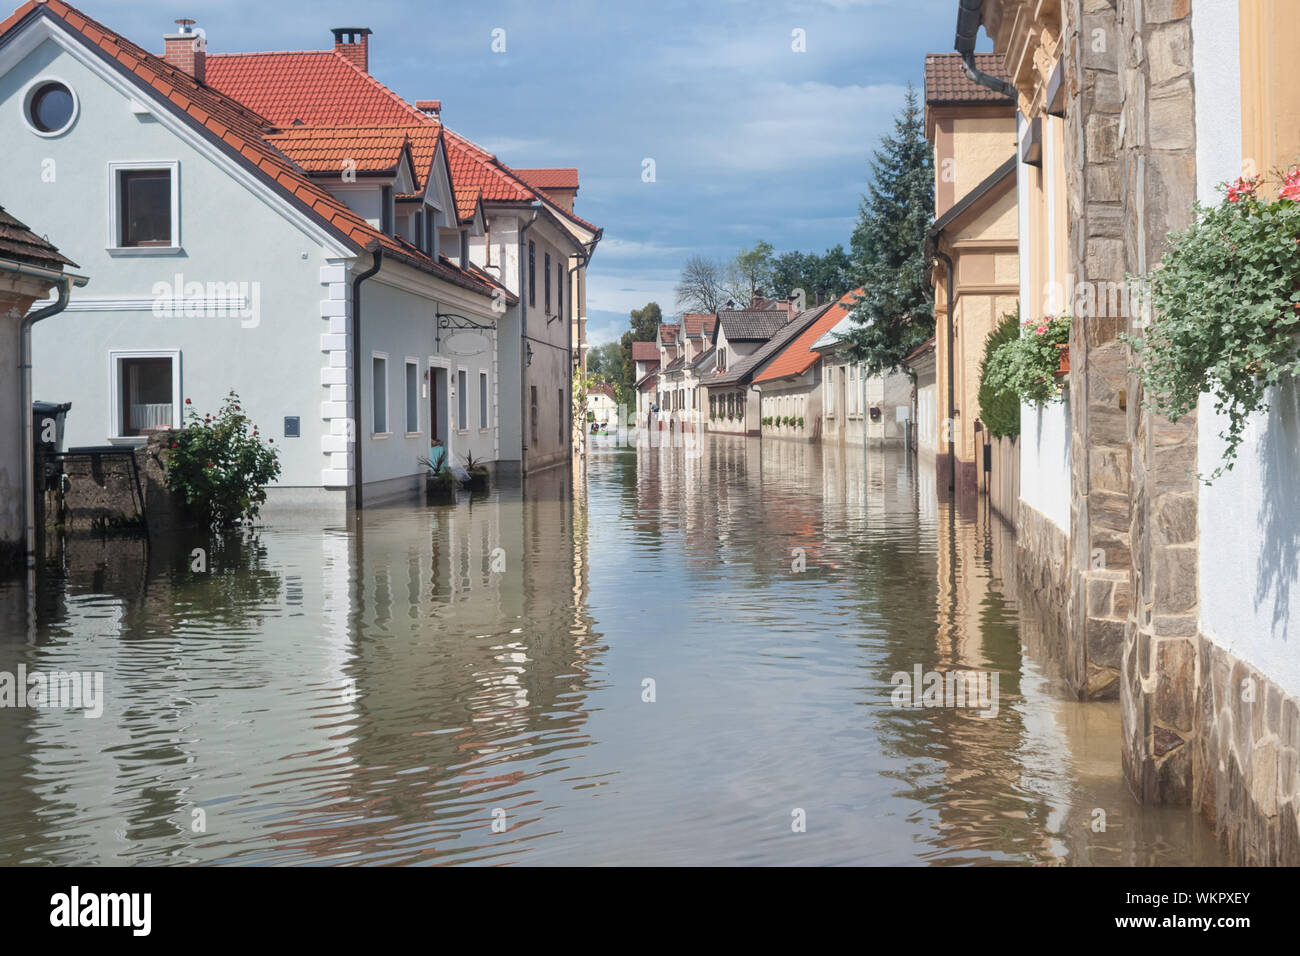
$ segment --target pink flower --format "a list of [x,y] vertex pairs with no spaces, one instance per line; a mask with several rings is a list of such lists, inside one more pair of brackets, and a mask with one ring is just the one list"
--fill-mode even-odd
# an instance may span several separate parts
[[1244,197],[1253,196],[1260,182],[1260,176],[1250,178],[1240,177],[1228,187],[1227,196],[1229,201],[1235,203]]
[[1280,192],[1280,198],[1300,202],[1300,166],[1290,172],[1284,180],[1283,186]]
[[1042,324],[1035,329],[1035,333],[1040,336],[1044,334],[1048,331],[1048,324]]

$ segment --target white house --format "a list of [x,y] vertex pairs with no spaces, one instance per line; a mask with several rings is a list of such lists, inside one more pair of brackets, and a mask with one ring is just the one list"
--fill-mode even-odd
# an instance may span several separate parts
[[[488,276],[436,257],[418,223],[460,230],[443,143],[425,140],[419,162],[409,142],[389,137],[356,167],[325,168],[367,134],[336,131],[320,147],[318,168],[307,145],[204,82],[208,57],[203,39],[188,22],[165,38],[166,62],[55,0],[20,8],[0,36],[0,131],[13,172],[4,198],[18,216],[38,214],[54,233],[68,236],[67,252],[98,277],[93,295],[76,299],[61,317],[36,327],[33,344],[35,390],[58,401],[70,401],[66,445],[140,444],[151,429],[179,425],[187,407],[212,411],[231,389],[280,450],[283,472],[269,503],[343,508],[363,486],[365,501],[418,489],[431,438],[442,434],[454,452],[492,460],[499,455],[499,421],[493,326],[515,299]],[[466,317],[480,341],[453,347],[436,319],[448,313]],[[40,111],[51,97],[67,106],[47,117]]]

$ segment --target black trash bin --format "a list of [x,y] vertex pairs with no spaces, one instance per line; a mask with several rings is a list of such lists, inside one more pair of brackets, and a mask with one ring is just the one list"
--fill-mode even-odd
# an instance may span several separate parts
[[35,400],[32,405],[33,434],[36,456],[36,474],[43,477],[47,490],[56,481],[59,468],[56,460],[52,460],[51,456],[60,453],[63,449],[64,429],[66,416],[71,407],[71,403],[54,403]]

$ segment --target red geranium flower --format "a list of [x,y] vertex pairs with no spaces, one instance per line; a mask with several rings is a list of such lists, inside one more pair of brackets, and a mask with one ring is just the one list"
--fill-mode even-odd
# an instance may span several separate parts
[[1260,182],[1260,176],[1250,178],[1240,177],[1228,187],[1227,195],[1229,201],[1235,203],[1244,197],[1253,196]]
[[1295,168],[1286,177],[1279,195],[1284,199],[1300,202],[1300,168]]

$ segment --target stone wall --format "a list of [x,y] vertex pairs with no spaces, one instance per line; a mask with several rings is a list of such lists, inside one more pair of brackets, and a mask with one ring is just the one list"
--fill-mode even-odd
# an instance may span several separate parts
[[[1143,801],[1189,805],[1192,795],[1191,740],[1196,731],[1194,719],[1198,595],[1196,425],[1194,414],[1175,424],[1144,409],[1141,382],[1131,373],[1126,381],[1131,483],[1128,535],[1131,546],[1131,588],[1137,599],[1128,610],[1124,641],[1123,754],[1130,787]],[[1122,158],[1121,200],[1125,260],[1130,274],[1144,275],[1157,265],[1166,248],[1168,233],[1183,229],[1191,222],[1196,185],[1195,146],[1196,139],[1190,6],[1185,0],[1118,0],[1117,30],[1121,43],[1119,85],[1123,108],[1119,146]],[[1131,331],[1140,331],[1141,316],[1130,313],[1126,323]]]
[[1118,696],[1127,595],[1122,587],[1131,563],[1130,518],[1130,448],[1125,409],[1128,355],[1118,336],[1125,326],[1123,317],[1107,313],[1106,307],[1088,309],[1088,291],[1126,282],[1124,167],[1120,157],[1123,93],[1120,86],[1120,53],[1125,48],[1119,14],[1108,0],[1069,0],[1063,5],[1062,54],[1067,80],[1064,140],[1068,234],[1067,266],[1076,288],[1065,291],[1074,316],[1070,344],[1072,502],[1067,641],[1087,663],[1076,689],[1086,699]]
[[45,527],[73,534],[119,530],[140,529],[141,497],[150,535],[164,534],[187,523],[182,507],[165,485],[166,456],[171,436],[159,433],[133,452],[141,488],[137,491],[130,458],[123,456],[100,457],[91,455],[68,456],[63,463],[63,493],[49,491],[44,495]]
[[[1068,567],[1069,542],[1064,531],[1051,520],[1021,499],[1016,509],[1016,576],[1020,602],[1032,611],[1036,620],[1041,621],[1046,632],[1061,635],[1067,633]],[[1083,646],[1063,642],[1053,649],[1052,657],[1061,661],[1063,677],[1072,688],[1080,686],[1087,669]]]
[[1300,865],[1300,701],[1286,695],[1264,676],[1201,635],[1197,641],[1199,664],[1193,738],[1183,749],[1190,752],[1193,804],[1213,822],[1233,861],[1243,865]]

